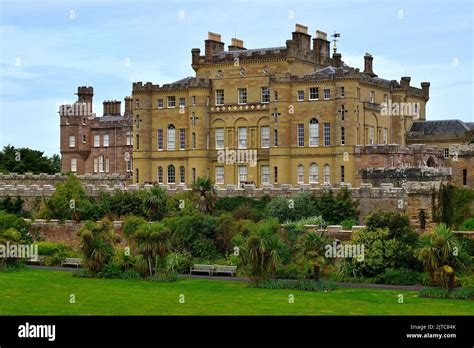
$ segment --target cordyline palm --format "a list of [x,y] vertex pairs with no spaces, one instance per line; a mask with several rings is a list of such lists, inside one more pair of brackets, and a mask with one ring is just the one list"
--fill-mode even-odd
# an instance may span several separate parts
[[149,275],[151,276],[154,274],[153,267],[156,270],[162,263],[167,254],[170,249],[170,231],[162,224],[147,224],[141,226],[137,232],[132,236],[136,242],[138,251],[147,262]]
[[424,269],[429,272],[433,283],[440,282],[444,288],[452,288],[454,284],[455,269],[462,269],[466,267],[458,256],[460,252],[461,246],[453,232],[447,228],[445,224],[439,224],[433,232],[423,235],[420,239],[420,248],[417,254],[418,259],[422,262]]
[[165,194],[163,190],[157,187],[153,187],[147,194],[144,200],[145,211],[147,216],[151,219],[157,218],[158,213],[160,209],[166,204],[165,200]]
[[207,177],[198,177],[193,185],[193,190],[198,196],[197,209],[202,213],[207,213],[211,212],[214,207],[215,202],[216,198],[216,192],[211,179]]
[[313,268],[313,273],[316,280],[319,280],[320,268],[325,264],[326,260],[324,256],[324,250],[325,242],[316,232],[310,232],[302,237],[300,247],[302,256],[312,264]]
[[89,270],[94,273],[99,272],[102,268],[113,255],[114,251],[114,235],[110,221],[104,220],[97,223],[88,222],[79,232],[81,250],[84,256],[84,261]]

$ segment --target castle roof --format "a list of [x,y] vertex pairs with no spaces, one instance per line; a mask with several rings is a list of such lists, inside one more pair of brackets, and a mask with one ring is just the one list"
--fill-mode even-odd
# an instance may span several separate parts
[[456,119],[446,120],[419,121],[416,121],[412,124],[409,130],[409,135],[462,135],[471,130],[474,129],[473,127],[474,123],[469,123],[471,126],[460,120]]

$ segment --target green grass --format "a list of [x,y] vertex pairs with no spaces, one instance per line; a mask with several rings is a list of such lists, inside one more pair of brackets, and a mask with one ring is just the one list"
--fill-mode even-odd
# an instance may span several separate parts
[[[172,283],[164,283],[136,280],[119,280],[76,278],[68,271],[59,271],[26,269],[16,272],[0,272],[0,315],[474,315],[473,301],[463,300],[417,298],[417,292],[367,289],[339,289],[328,292],[308,292],[292,290],[274,290],[251,288],[246,283],[231,281],[187,279]],[[185,304],[179,304],[179,294],[185,294]],[[398,304],[398,294],[404,294],[404,304]],[[295,302],[291,304],[288,301],[288,294],[294,294]],[[70,294],[75,294],[76,304],[69,303]]]

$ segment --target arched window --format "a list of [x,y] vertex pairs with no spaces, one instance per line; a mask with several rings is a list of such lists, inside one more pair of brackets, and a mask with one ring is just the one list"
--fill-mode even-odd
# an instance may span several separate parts
[[317,119],[316,118],[312,118],[310,121],[309,128],[309,146],[311,147],[315,147],[319,145],[319,124]]
[[183,184],[185,183],[185,168],[184,166],[180,166],[179,175],[180,173],[180,183]]
[[301,164],[299,164],[297,168],[297,181],[300,185],[300,183],[304,183],[304,166]]
[[277,147],[278,147],[278,131],[276,128],[274,131],[274,146]]
[[163,182],[163,167],[161,166],[159,166],[157,172],[157,179],[158,183],[162,184]]
[[327,164],[325,164],[324,167],[324,183],[330,183],[330,166]]
[[168,127],[167,132],[167,149],[170,150],[175,150],[176,137],[175,130],[175,126],[172,124],[171,123]]
[[175,167],[173,165],[169,165],[168,168],[168,183],[170,184],[174,184],[175,182]]
[[312,163],[310,164],[309,175],[309,182],[312,183],[317,183],[319,180],[319,169],[317,164],[316,163]]

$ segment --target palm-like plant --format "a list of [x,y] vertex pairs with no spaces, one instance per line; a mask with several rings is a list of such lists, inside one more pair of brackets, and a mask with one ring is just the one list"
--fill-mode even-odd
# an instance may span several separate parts
[[310,263],[313,268],[313,275],[315,280],[319,280],[320,272],[321,267],[326,263],[326,259],[324,256],[324,248],[326,241],[315,232],[309,232],[303,236],[300,242],[299,248],[302,257]]
[[149,218],[151,220],[155,219],[156,220],[160,219],[162,214],[160,212],[166,205],[166,194],[161,188],[157,187],[153,187],[147,193],[143,201],[145,213]]
[[115,238],[110,221],[105,219],[97,223],[89,222],[84,225],[84,226],[79,232],[80,244],[80,248],[84,256],[84,263],[92,273],[99,273],[103,267],[114,254],[114,242]]
[[439,283],[445,288],[451,288],[454,286],[455,274],[455,269],[461,269],[466,268],[459,256],[461,251],[461,245],[452,231],[447,228],[445,224],[439,224],[433,232],[425,234],[420,238],[420,247],[417,253],[417,257],[422,263],[425,270],[430,273],[432,283]]
[[213,210],[217,195],[213,183],[211,179],[207,177],[198,177],[193,185],[193,190],[197,197],[197,207],[200,212],[205,213],[209,213]]
[[170,231],[164,224],[158,223],[152,224],[143,224],[133,236],[133,237],[136,242],[138,252],[142,255],[143,259],[146,260],[148,268],[148,275],[152,276],[159,270],[164,272],[163,266],[166,256],[171,247],[170,246]]

